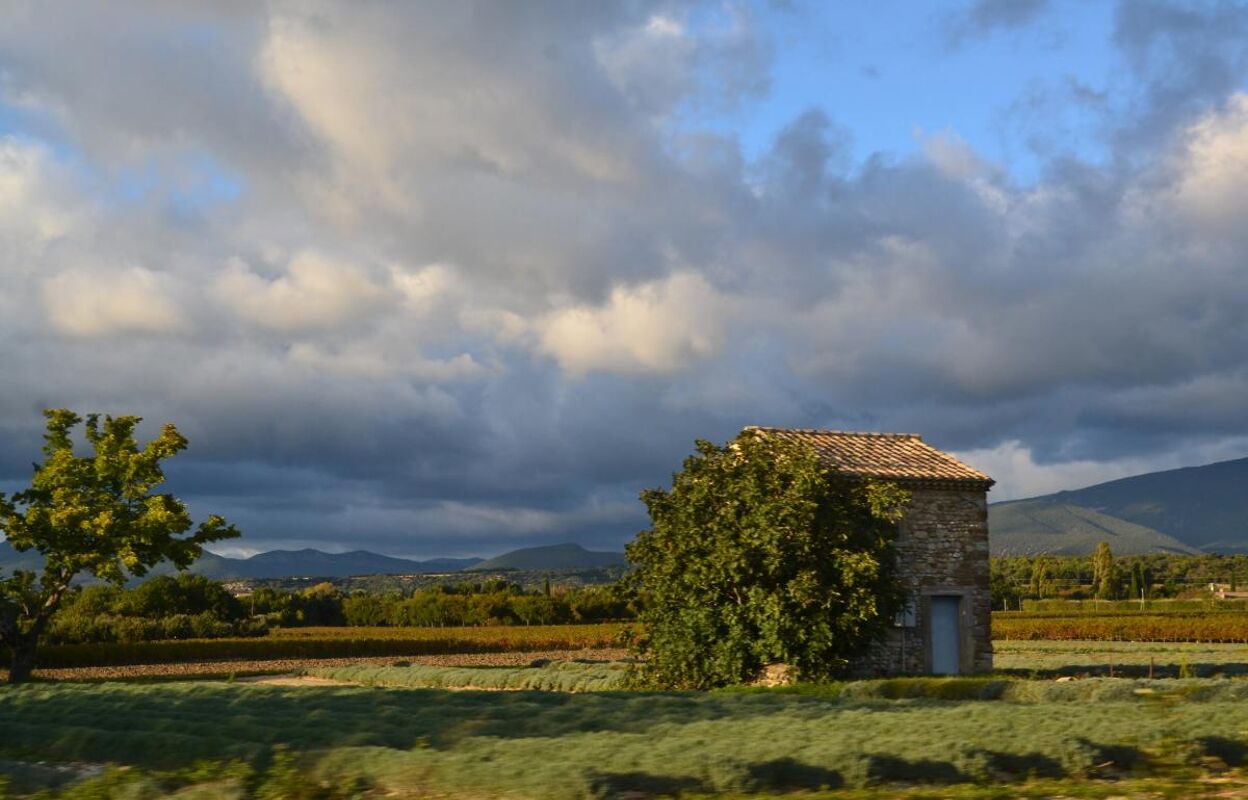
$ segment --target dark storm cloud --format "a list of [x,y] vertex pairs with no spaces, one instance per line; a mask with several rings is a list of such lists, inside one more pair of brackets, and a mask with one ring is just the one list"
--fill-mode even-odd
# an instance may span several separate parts
[[[1248,185],[1248,105],[1225,75],[1245,76],[1231,40],[1210,29],[1221,10],[1172,17],[1162,6],[1120,12],[1117,37],[1142,99],[1114,130],[1157,124],[1155,137],[1124,140],[1105,165],[1057,157],[1026,187],[952,135],[925,138],[913,157],[877,153],[858,163],[833,109],[813,109],[790,120],[760,157],[747,159],[732,137],[688,127],[682,109],[737,107],[766,90],[771,46],[745,11],[669,4],[488,4],[342,6],[331,3],[193,8],[118,4],[66,18],[35,4],[19,6],[0,38],[3,99],[47,120],[40,139],[0,136],[0,481],[22,480],[38,450],[39,408],[52,404],[177,421],[192,445],[170,468],[170,486],[201,512],[223,512],[247,531],[241,546],[363,547],[416,556],[482,553],[563,539],[615,548],[645,523],[636,491],[665,482],[698,437],[724,441],[748,423],[909,430],[974,456],[1016,492],[1040,486],[1037,470],[1078,460],[1081,475],[1114,474],[1146,457],[1200,458],[1248,434],[1227,398],[1243,383],[1248,340],[1242,192]],[[980,3],[966,17],[983,31],[1022,26],[1042,12],[1042,3]],[[1163,67],[1208,34],[1219,65],[1174,77]],[[1166,101],[1172,83],[1208,100],[1189,104]]]

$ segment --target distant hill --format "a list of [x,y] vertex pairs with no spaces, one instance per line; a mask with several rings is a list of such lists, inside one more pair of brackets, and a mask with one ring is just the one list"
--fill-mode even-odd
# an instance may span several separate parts
[[623,553],[587,550],[579,544],[564,544],[518,549],[479,563],[469,568],[473,571],[522,570],[526,571],[590,569],[609,566],[622,566],[628,564]]
[[1117,532],[1125,549],[1154,541],[1155,551],[1175,552],[1173,543],[1207,552],[1248,553],[1248,457],[1201,466],[1149,473],[1040,497],[991,505],[989,511],[992,552],[1013,551],[1030,536],[1038,544],[1045,541],[1060,542],[1066,552],[1090,553],[1097,541],[1107,540],[1115,552],[1119,552],[1109,532]]
[[[442,558],[420,561],[387,556],[363,550],[340,553],[328,553],[314,549],[268,551],[245,558],[230,558],[207,552],[191,566],[190,571],[217,580],[304,577],[341,578],[353,576],[419,574],[484,570],[553,571],[586,570],[627,564],[622,553],[593,551],[576,544],[562,544],[549,546],[526,548],[508,552],[488,560],[477,558]],[[6,572],[12,569],[38,569],[42,561],[37,554],[16,552],[7,542],[0,541],[0,571]],[[170,574],[175,570],[163,563],[151,571],[149,575]]]
[[1248,552],[1248,458],[1200,466],[1145,474],[1051,495],[1055,499],[1084,506],[1164,532],[1185,543],[1209,552]]
[[[326,553],[312,548],[294,551],[278,550],[265,552],[243,559],[224,557],[206,551],[190,568],[191,572],[218,580],[253,578],[312,577],[333,578],[375,574],[415,574],[459,571],[479,563],[481,558],[446,558],[418,561],[381,555],[361,550],[344,553]],[[42,562],[38,554],[31,552],[19,553],[6,541],[0,541],[0,574],[16,569],[38,570]],[[167,563],[156,566],[148,575],[170,574],[175,571]]]
[[1196,554],[1200,551],[1158,531],[1084,507],[1038,499],[999,503],[989,507],[990,550],[992,555],[1085,555],[1091,553],[1098,542],[1106,541],[1115,555],[1132,555],[1160,552]]
[[356,575],[424,573],[457,571],[481,562],[479,558],[454,559],[447,558],[419,561],[387,556],[361,550],[339,553],[328,553],[313,549],[277,550],[260,553],[245,559],[233,559],[206,553],[190,570],[214,579],[247,578],[269,578],[303,576],[312,577],[347,577]]

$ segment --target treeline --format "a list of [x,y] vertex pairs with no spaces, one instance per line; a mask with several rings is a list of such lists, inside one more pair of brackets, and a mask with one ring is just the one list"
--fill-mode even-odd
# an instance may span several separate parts
[[501,580],[421,588],[407,593],[345,592],[326,582],[293,592],[264,588],[237,598],[220,583],[192,574],[155,577],[131,589],[102,586],[85,587],[74,593],[52,619],[43,639],[47,644],[59,644],[262,636],[274,627],[334,626],[375,627],[440,627],[592,623],[634,619],[637,611],[634,595],[618,585],[565,588],[548,586],[534,592]]
[[1108,545],[1103,543],[1092,556],[1055,556],[1047,555],[991,558],[991,584],[994,609],[1017,608],[1022,600],[1067,599],[1139,600],[1208,596],[1208,584],[1221,584],[1232,590],[1248,587],[1248,555],[1203,555],[1153,554],[1130,556],[1114,556]]
[[259,636],[267,633],[270,621],[254,614],[218,582],[197,575],[181,574],[176,577],[166,576],[155,577],[131,589],[100,585],[85,587],[71,594],[52,618],[43,636],[43,642],[52,644],[147,641],[169,639],[214,638],[237,636]]

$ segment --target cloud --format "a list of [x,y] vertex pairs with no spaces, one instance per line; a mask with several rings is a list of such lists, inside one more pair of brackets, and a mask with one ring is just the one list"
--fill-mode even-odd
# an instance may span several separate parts
[[44,247],[66,232],[73,223],[71,211],[63,207],[56,197],[47,191],[47,184],[55,180],[52,163],[46,149],[33,142],[25,142],[12,137],[0,137],[0,236],[11,241],[20,233],[28,236],[31,245],[38,248]]
[[98,269],[63,272],[44,283],[44,300],[49,320],[56,331],[81,337],[106,336],[118,333],[176,333],[186,329],[188,322],[169,288],[167,277],[142,268],[134,267],[113,272]]
[[[732,125],[768,91],[773,42],[759,9],[676,3],[343,5],[281,2],[266,6],[126,4],[68,14],[54,3],[20,5],[0,32],[0,123],[22,132],[0,138],[0,482],[24,478],[38,447],[39,407],[62,405],[177,421],[192,443],[171,469],[171,486],[202,511],[223,511],[244,526],[249,542],[361,546],[408,554],[487,553],[518,544],[574,539],[614,548],[646,524],[636,491],[663,482],[698,438],[725,440],[747,423],[918,431],[1002,479],[996,495],[1029,494],[1148,468],[1239,454],[1248,431],[1231,398],[1242,395],[1248,348],[1248,273],[1242,268],[1247,110],[1239,16],[1231,6],[1121,5],[1114,39],[1123,73],[1084,99],[1105,116],[1104,159],[1092,163],[1050,149],[1033,181],[1020,182],[954,128],[919,137],[915,153],[856,156],[839,108],[796,111],[768,145],[743,148]],[[978,3],[960,17],[980,35],[1021,30],[1048,14],[1043,3]]]
[[1211,233],[1239,238],[1235,235],[1243,230],[1244,214],[1241,200],[1248,185],[1248,95],[1236,94],[1229,99],[1224,108],[1197,119],[1184,132],[1185,146],[1178,157],[1176,167],[1178,177],[1173,201],[1175,210],[1187,221]]
[[333,329],[359,320],[373,313],[387,301],[386,291],[360,267],[313,251],[298,253],[290,259],[283,274],[271,279],[258,274],[239,260],[231,261],[216,282],[215,290],[221,301],[245,319],[261,327],[290,332]]
[[699,274],[675,273],[666,279],[635,287],[620,287],[614,290],[603,307],[574,306],[556,311],[539,323],[541,349],[556,359],[563,368],[576,376],[595,369],[619,372],[673,372],[697,360],[714,356],[722,343],[727,303]]

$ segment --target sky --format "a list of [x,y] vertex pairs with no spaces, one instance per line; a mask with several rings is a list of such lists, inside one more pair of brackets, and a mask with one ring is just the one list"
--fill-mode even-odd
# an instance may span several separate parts
[[221,513],[245,533],[218,551],[238,555],[276,548],[365,549],[411,557],[490,555],[517,547],[564,542],[617,550],[647,524],[638,491],[667,483],[697,439],[725,442],[747,424],[915,432],[998,479],[990,500],[1031,496],[1149,471],[1248,456],[1248,4],[1228,2],[1001,0],[848,3],[784,2],[213,2],[0,2],[0,491],[20,489],[39,455],[43,407],[144,416],[143,435],[172,420],[191,442],[168,466],[168,486],[198,514]]

